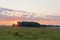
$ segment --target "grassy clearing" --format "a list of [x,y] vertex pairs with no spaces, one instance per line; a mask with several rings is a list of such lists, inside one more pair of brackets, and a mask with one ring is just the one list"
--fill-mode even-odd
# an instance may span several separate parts
[[60,40],[60,28],[29,28],[19,27],[21,28],[17,27],[0,27],[0,40]]

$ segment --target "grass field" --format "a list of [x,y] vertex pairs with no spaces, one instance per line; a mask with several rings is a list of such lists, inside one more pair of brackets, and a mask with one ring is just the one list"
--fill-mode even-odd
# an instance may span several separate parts
[[29,28],[19,27],[21,28],[17,27],[0,27],[0,40],[60,40],[60,28]]

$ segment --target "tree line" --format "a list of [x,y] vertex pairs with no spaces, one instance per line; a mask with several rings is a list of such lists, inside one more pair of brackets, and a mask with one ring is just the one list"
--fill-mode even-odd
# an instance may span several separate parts
[[60,26],[56,25],[41,25],[40,23],[36,22],[17,22],[17,25],[13,24],[13,26],[24,27],[45,27],[43,28],[48,27],[60,27]]

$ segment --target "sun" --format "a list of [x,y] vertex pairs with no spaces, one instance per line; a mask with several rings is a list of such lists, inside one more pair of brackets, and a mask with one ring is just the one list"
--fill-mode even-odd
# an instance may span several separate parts
[[15,25],[17,25],[17,22],[14,22]]

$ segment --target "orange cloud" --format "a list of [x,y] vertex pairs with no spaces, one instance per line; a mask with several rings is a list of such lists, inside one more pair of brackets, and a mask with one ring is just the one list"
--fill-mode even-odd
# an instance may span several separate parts
[[11,24],[18,22],[16,21],[0,21],[0,25],[13,25]]

